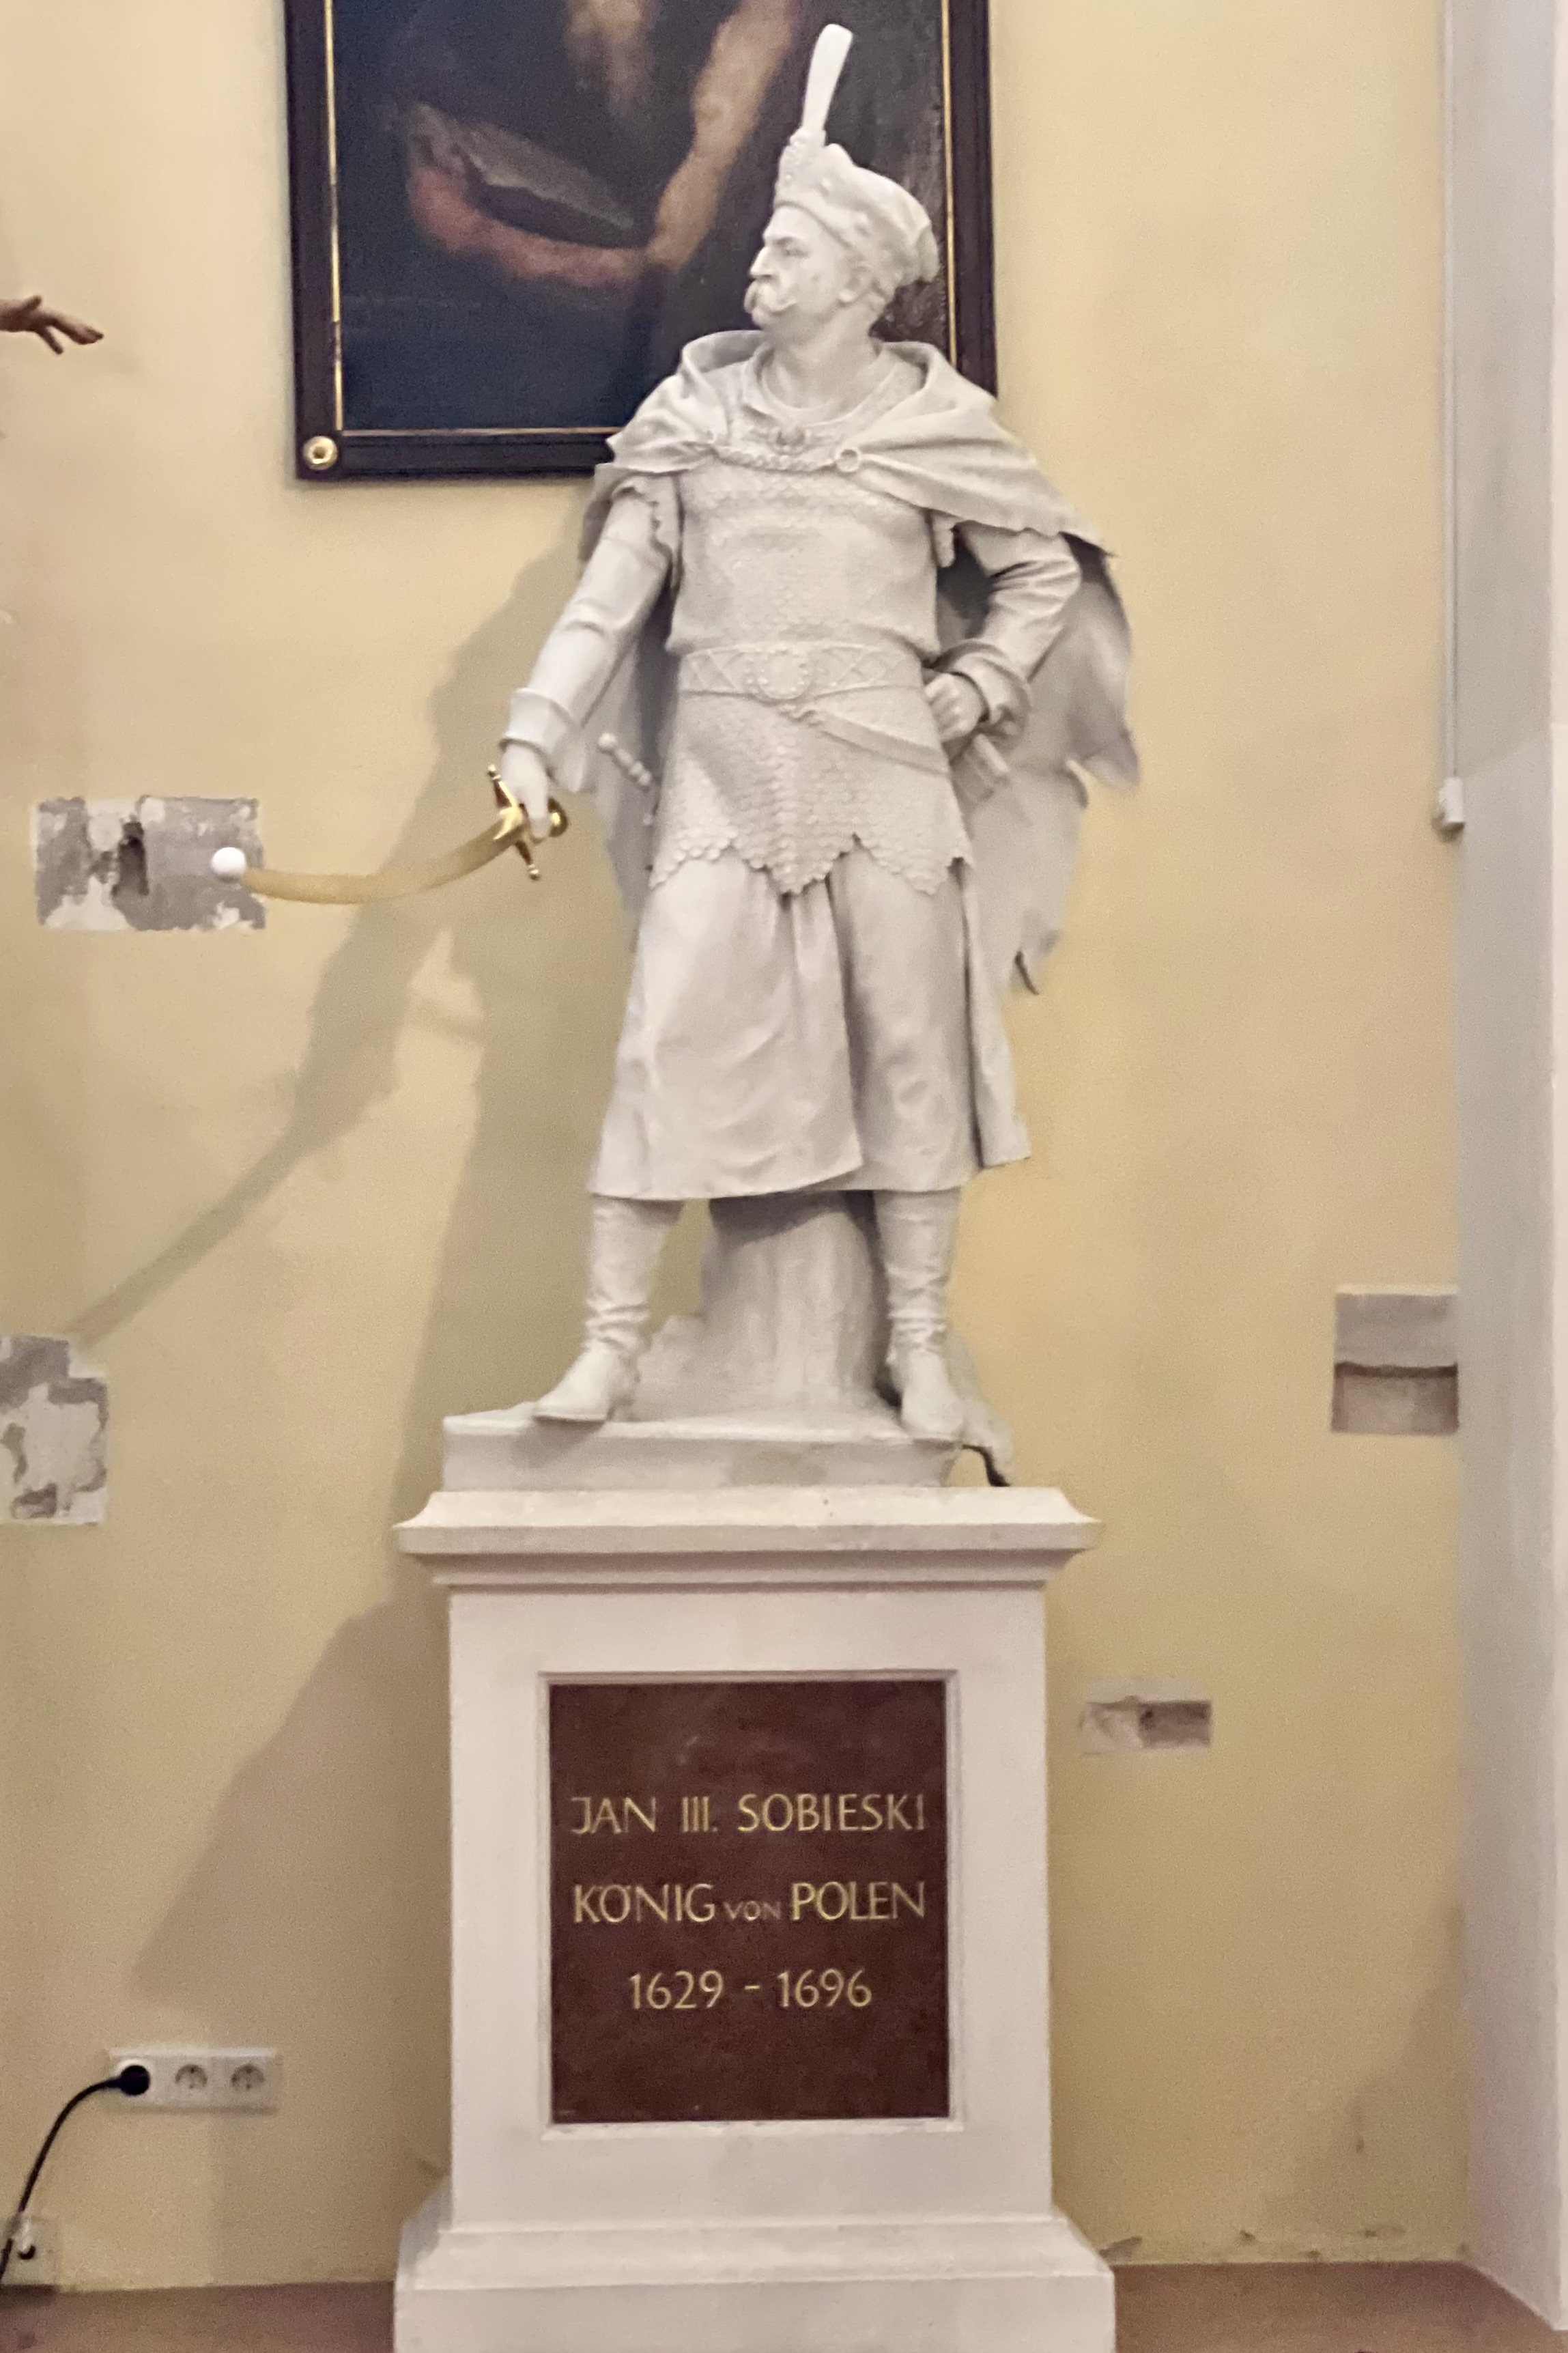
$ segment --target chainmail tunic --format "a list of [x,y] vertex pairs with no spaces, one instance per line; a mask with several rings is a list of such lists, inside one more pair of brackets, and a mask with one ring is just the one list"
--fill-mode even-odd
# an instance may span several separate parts
[[[929,893],[969,846],[923,690],[922,664],[936,655],[936,563],[929,525],[917,509],[859,487],[819,439],[789,459],[757,435],[684,477],[680,488],[682,569],[669,647],[683,659],[680,699],[654,848],[654,882],[688,860],[732,849],[787,894],[824,877],[858,840],[886,868]],[[847,720],[931,757],[926,767],[834,738],[816,720]],[[703,682],[728,670],[736,691],[716,692]]]
[[[884,867],[928,894],[968,851],[968,837],[923,690],[927,669],[938,655],[937,568],[952,554],[952,526],[858,481],[857,433],[908,393],[897,373],[855,411],[820,426],[800,425],[767,401],[752,364],[726,371],[727,438],[678,480],[639,483],[630,494],[652,502],[656,533],[674,556],[677,584],[669,650],[682,661],[678,714],[658,809],[650,879],[655,884],[688,860],[732,849],[787,894],[822,879],[857,841]],[[1079,575],[1071,555],[1034,540],[1034,558],[994,591],[992,615],[1000,639],[1022,628],[1047,639]],[[877,743],[842,740],[838,728]],[[990,677],[976,677],[989,702]]]

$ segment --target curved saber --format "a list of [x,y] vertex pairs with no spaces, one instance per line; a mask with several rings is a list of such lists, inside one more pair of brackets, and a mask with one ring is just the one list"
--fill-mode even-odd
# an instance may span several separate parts
[[[503,787],[494,768],[489,774],[501,813],[487,829],[447,853],[427,860],[389,867],[369,875],[293,872],[248,865],[238,849],[219,850],[211,861],[214,873],[221,880],[239,883],[260,897],[328,905],[348,905],[390,902],[434,891],[481,870],[512,848],[522,857],[531,880],[541,879],[533,853],[537,842],[524,810]],[[559,803],[551,800],[549,835],[556,839],[567,830],[568,820]]]

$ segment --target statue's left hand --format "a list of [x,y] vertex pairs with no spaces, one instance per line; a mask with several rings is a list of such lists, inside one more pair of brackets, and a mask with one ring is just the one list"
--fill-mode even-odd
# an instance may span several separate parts
[[953,671],[940,673],[928,681],[925,691],[944,751],[952,753],[963,749],[976,733],[985,716],[985,702],[979,688],[965,675]]
[[0,298],[0,332],[36,333],[57,354],[64,350],[64,339],[79,345],[89,345],[102,340],[102,331],[73,317],[46,306],[40,295],[13,300]]

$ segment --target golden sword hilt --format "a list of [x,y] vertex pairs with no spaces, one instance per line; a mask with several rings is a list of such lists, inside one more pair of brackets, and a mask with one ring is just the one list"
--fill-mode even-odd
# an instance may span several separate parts
[[[540,838],[534,835],[526,811],[504,785],[499,765],[491,765],[487,772],[498,807],[505,814],[515,811],[519,823],[510,845],[523,860],[530,880],[536,881],[542,878],[534,855]],[[559,839],[568,828],[569,821],[563,807],[552,797],[549,802],[548,839]]]

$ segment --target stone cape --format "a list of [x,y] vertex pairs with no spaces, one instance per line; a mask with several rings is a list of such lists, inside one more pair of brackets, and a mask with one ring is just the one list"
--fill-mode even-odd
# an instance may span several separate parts
[[[1068,535],[1092,548],[1101,545],[1096,534],[1051,487],[1026,449],[997,420],[993,398],[961,375],[934,347],[921,343],[885,346],[921,374],[921,386],[856,432],[854,472],[866,485],[952,521]],[[591,546],[607,501],[625,480],[638,474],[679,474],[713,454],[729,437],[730,422],[723,385],[726,371],[745,366],[763,347],[761,333],[748,329],[705,337],[687,347],[679,370],[653,391],[626,427],[611,438],[612,459],[598,471],[587,520],[587,544]]]
[[[1131,638],[1101,540],[1045,479],[1027,452],[997,420],[994,403],[929,345],[900,343],[889,348],[920,372],[920,388],[862,424],[837,463],[861,489],[882,492],[931,516],[942,569],[938,621],[945,648],[954,653],[984,611],[987,586],[979,568],[954,543],[964,524],[1066,538],[1083,575],[1055,641],[1031,680],[1032,705],[1020,728],[962,754],[952,772],[974,865],[984,965],[995,988],[1016,977],[1029,985],[1059,931],[1086,794],[1075,768],[1118,787],[1136,783],[1139,768],[1125,714]],[[584,524],[584,555],[591,554],[616,498],[640,482],[670,482],[721,453],[729,438],[735,381],[762,346],[750,332],[709,336],[688,347],[678,373],[658,387],[613,444],[613,459],[599,471]],[[660,774],[673,728],[677,664],[668,650],[672,597],[667,589],[595,713],[594,732],[606,732],[653,776]],[[613,761],[583,757],[567,783],[591,787],[623,894],[635,917],[645,898],[651,858],[647,797]]]

